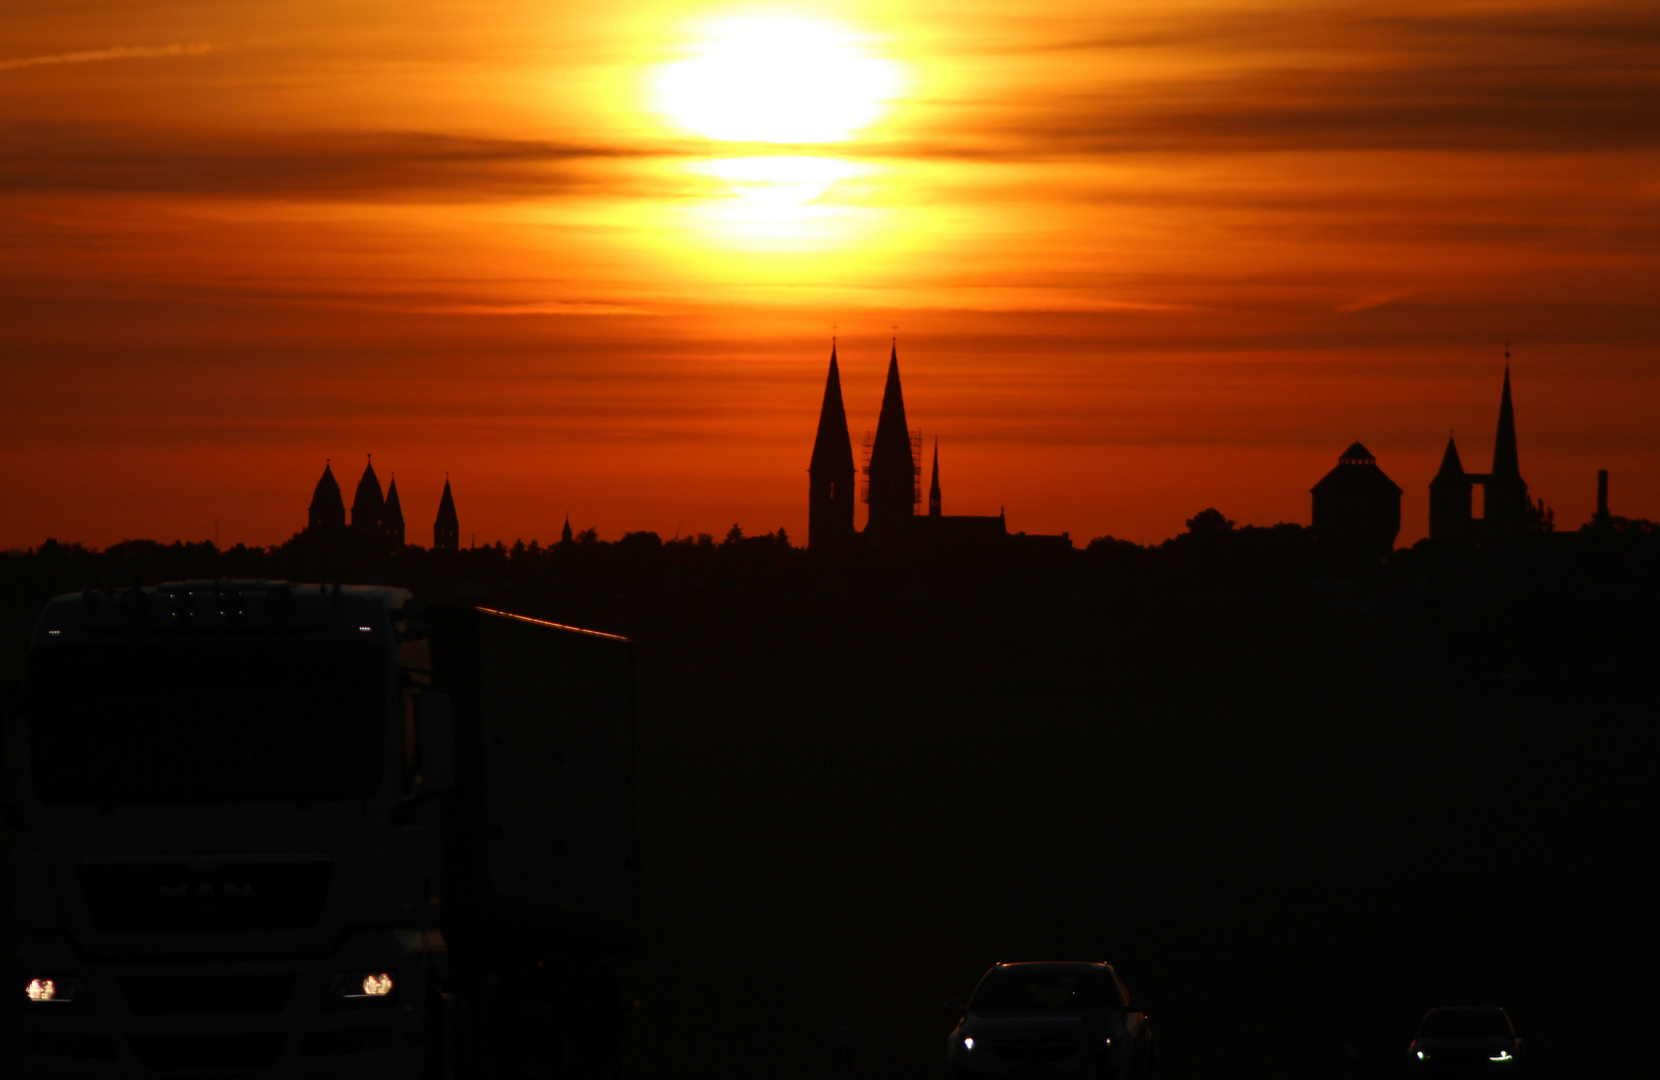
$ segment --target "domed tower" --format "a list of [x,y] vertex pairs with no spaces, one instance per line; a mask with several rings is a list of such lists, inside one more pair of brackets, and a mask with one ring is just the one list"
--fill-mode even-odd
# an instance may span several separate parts
[[382,521],[385,509],[385,501],[371,461],[366,466],[355,493],[351,516],[351,524],[354,534],[378,536],[382,530]]
[[878,424],[867,468],[867,494],[868,512],[865,532],[871,535],[892,535],[898,533],[915,514],[920,473],[906,416],[897,364],[897,352],[895,344],[890,360]]
[[459,532],[459,524],[448,475],[446,479],[434,526],[434,539],[433,548],[437,551],[454,552],[458,550]]
[[1356,441],[1342,453],[1338,465],[1311,489],[1313,500],[1313,530],[1322,543],[1339,550],[1362,556],[1381,559],[1391,551],[1400,527],[1402,489],[1384,474],[1367,448]]
[[401,503],[398,493],[394,474],[390,480],[382,517],[382,531],[391,546],[395,548],[403,546],[405,541],[405,523],[401,508]]
[[324,472],[315,487],[308,514],[308,530],[314,533],[327,534],[339,533],[345,529],[345,510],[341,490],[331,471],[330,463],[326,462]]
[[808,547],[822,547],[845,543],[855,533],[855,467],[840,383],[836,350],[834,343],[809,470],[809,514]]

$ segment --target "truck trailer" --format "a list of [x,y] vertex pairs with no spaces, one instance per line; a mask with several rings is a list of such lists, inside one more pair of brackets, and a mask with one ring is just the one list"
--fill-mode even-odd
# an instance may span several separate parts
[[226,1077],[390,1078],[609,1077],[619,1074],[623,1015],[616,970],[636,946],[637,855],[633,816],[633,665],[627,639],[482,608],[420,600],[397,588],[254,581],[193,581],[59,596],[46,606],[32,640],[25,679],[5,715],[3,810],[18,838],[15,860],[17,1075],[33,1078]]

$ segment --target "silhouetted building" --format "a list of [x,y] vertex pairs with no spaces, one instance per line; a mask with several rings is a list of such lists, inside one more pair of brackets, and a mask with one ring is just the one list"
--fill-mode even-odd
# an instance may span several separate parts
[[919,497],[920,467],[906,417],[897,364],[896,344],[891,354],[879,419],[866,469],[868,514],[865,532],[874,536],[894,536],[914,516]]
[[567,545],[573,543],[573,534],[568,513],[561,531],[561,538],[560,542]]
[[[1508,362],[1505,368],[1492,470],[1489,474],[1464,473],[1451,438],[1440,469],[1431,483],[1430,538],[1436,540],[1487,540],[1514,535],[1527,529],[1531,510],[1526,482],[1520,474]],[[1477,483],[1484,487],[1483,518],[1473,518],[1473,488]]]
[[988,554],[1004,547],[1013,539],[1008,532],[1004,516],[943,515],[943,500],[940,480],[938,442],[936,438],[929,497],[929,513],[925,516],[914,516],[903,523],[901,532],[907,542],[936,552],[962,554]]
[[1597,499],[1594,521],[1600,527],[1606,527],[1610,521],[1610,516],[1608,500],[1608,470],[1601,468],[1598,472]]
[[942,502],[939,478],[939,462],[938,437],[936,436],[933,459],[932,474],[929,497],[929,509],[928,516],[932,518],[938,518],[942,516]]
[[344,531],[346,521],[345,510],[341,490],[331,471],[330,463],[326,463],[324,472],[315,487],[308,514],[308,531],[320,534],[336,534]]
[[362,536],[375,536],[381,533],[385,504],[383,495],[371,462],[367,464],[356,490],[351,510],[351,525],[353,533]]
[[459,544],[459,523],[448,477],[447,475],[434,526],[434,551],[457,552]]
[[1322,542],[1332,547],[1359,555],[1382,558],[1391,551],[1400,528],[1402,490],[1377,466],[1375,458],[1361,443],[1355,442],[1344,451],[1337,466],[1312,488],[1313,531]]
[[844,543],[855,534],[855,466],[841,389],[836,351],[834,344],[809,471],[809,514],[808,547],[819,547]]
[[382,533],[393,547],[402,547],[405,541],[405,523],[394,475],[390,480],[382,516]]
[[1438,473],[1430,484],[1429,513],[1429,537],[1433,540],[1468,540],[1472,534],[1473,504],[1473,485],[1468,474],[1463,469],[1454,438],[1450,435]]
[[1484,530],[1491,538],[1521,533],[1526,528],[1530,509],[1527,484],[1520,474],[1509,371],[1506,363],[1492,469],[1485,481],[1484,512]]

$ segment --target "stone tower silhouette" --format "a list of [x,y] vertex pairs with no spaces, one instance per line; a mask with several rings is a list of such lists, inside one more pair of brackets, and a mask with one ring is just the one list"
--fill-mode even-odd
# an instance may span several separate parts
[[1378,466],[1375,458],[1365,446],[1357,441],[1344,450],[1337,465],[1312,488],[1312,528],[1318,538],[1331,548],[1354,555],[1380,559],[1388,555],[1399,532],[1402,491]]
[[929,506],[928,515],[932,518],[942,517],[942,503],[939,477],[938,440],[937,435],[934,451],[931,482],[929,496]]
[[1464,540],[1470,537],[1472,524],[1473,482],[1463,468],[1453,437],[1450,433],[1439,471],[1429,484],[1429,538],[1438,541]]
[[345,510],[341,490],[331,471],[330,463],[326,462],[324,472],[315,487],[308,514],[308,530],[315,533],[339,533],[345,529]]
[[361,535],[377,535],[381,534],[385,503],[371,460],[367,465],[355,492],[351,515],[351,526],[354,533]]
[[458,550],[459,532],[459,524],[448,475],[446,479],[434,525],[434,538],[433,547],[435,551],[454,552]]
[[879,536],[896,534],[915,513],[919,467],[913,455],[911,439],[906,417],[897,363],[896,343],[891,354],[880,414],[868,465],[867,514],[866,533]]
[[391,546],[395,548],[403,546],[405,541],[405,523],[402,511],[394,474],[390,479],[382,516],[382,531]]
[[809,470],[809,514],[808,547],[824,547],[846,542],[855,533],[855,467],[840,383],[836,350],[834,343]]
[[1485,530],[1490,537],[1507,536],[1522,532],[1526,528],[1529,508],[1528,487],[1520,473],[1508,362],[1505,368],[1492,470],[1485,483],[1484,514]]

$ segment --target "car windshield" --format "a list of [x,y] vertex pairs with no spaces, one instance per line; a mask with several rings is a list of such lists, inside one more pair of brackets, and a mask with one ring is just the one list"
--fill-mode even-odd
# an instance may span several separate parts
[[1110,970],[1100,966],[1076,964],[1019,964],[996,967],[986,974],[974,992],[969,1008],[977,1012],[1066,1013],[1100,1007],[1115,1007],[1124,1004],[1118,985]]
[[99,805],[332,801],[370,797],[380,786],[389,711],[388,660],[380,644],[352,641],[127,641],[40,647],[31,655],[26,690],[33,782],[36,796],[45,802]]
[[1432,1010],[1424,1018],[1419,1033],[1419,1038],[1511,1038],[1513,1033],[1505,1013],[1498,1008],[1458,1008]]

